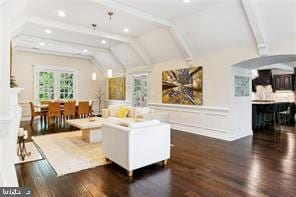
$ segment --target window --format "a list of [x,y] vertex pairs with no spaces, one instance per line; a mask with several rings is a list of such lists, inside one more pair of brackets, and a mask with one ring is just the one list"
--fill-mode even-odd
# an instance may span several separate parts
[[41,71],[43,72],[39,72],[39,100],[50,100],[54,99],[54,73],[52,72],[47,72]]
[[62,69],[59,67],[44,67],[40,66],[35,69],[35,92],[34,90],[35,97],[35,101],[38,102],[43,100],[64,99],[75,99],[76,97],[76,78],[77,72],[73,70],[67,69]]
[[60,73],[60,81],[59,79],[60,86],[59,91],[60,99],[73,99],[74,97],[74,74],[72,73],[68,73],[62,72],[64,73]]

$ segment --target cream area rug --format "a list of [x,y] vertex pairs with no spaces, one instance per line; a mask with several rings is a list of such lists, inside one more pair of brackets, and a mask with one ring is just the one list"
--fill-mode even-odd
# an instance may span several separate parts
[[106,158],[104,157],[102,148],[100,143],[90,144],[82,140],[81,137],[82,131],[76,131],[74,132],[69,132],[56,134],[52,134],[41,136],[32,137],[33,141],[38,145],[46,158],[50,164],[57,174],[57,176],[62,176],[71,173],[107,164]]
[[17,156],[15,164],[20,164],[24,163],[31,162],[43,159],[43,158],[37,149],[33,142],[28,142],[24,145],[26,146],[27,153],[31,153],[29,155],[25,156],[25,158],[23,162],[20,157]]

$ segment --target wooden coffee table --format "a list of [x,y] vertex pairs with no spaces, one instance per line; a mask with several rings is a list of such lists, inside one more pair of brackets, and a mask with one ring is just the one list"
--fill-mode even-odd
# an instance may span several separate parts
[[89,143],[96,143],[101,141],[102,137],[102,129],[101,129],[104,122],[106,122],[106,119],[98,117],[94,118],[92,118],[78,119],[66,120],[69,125],[73,126],[82,130],[82,139],[88,142]]

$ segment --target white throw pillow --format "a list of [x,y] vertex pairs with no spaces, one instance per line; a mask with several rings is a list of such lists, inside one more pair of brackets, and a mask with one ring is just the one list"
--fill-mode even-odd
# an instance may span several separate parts
[[138,128],[139,128],[151,126],[156,125],[160,123],[160,121],[156,120],[148,120],[150,121],[136,122],[130,123],[127,125],[131,128],[135,128],[133,129]]
[[122,105],[109,105],[108,109],[110,110],[110,116],[114,117],[118,115],[117,114],[121,106]]
[[136,111],[134,107],[128,107],[128,117],[133,118],[135,118],[136,114]]

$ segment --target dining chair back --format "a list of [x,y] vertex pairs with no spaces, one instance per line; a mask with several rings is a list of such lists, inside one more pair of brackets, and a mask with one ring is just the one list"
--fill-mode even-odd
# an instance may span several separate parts
[[64,115],[63,113],[65,120],[66,118],[75,117],[76,113],[76,102],[74,101],[67,101],[69,102],[65,102],[64,105]]
[[88,117],[90,114],[90,110],[89,101],[80,101],[78,107],[78,116],[81,117]]
[[[43,100],[39,102],[41,103],[39,104],[43,105],[47,105],[53,101],[49,100]],[[46,112],[47,112],[48,108],[49,107],[43,107],[42,106],[41,111]]]
[[33,123],[34,119],[36,116],[40,116],[42,119],[42,114],[43,116],[42,112],[37,111],[35,110],[35,106],[32,101],[31,103],[30,101],[31,115],[31,125]]
[[51,117],[60,117],[61,115],[61,103],[59,102],[51,102],[50,104],[49,102],[48,109],[48,116]]

